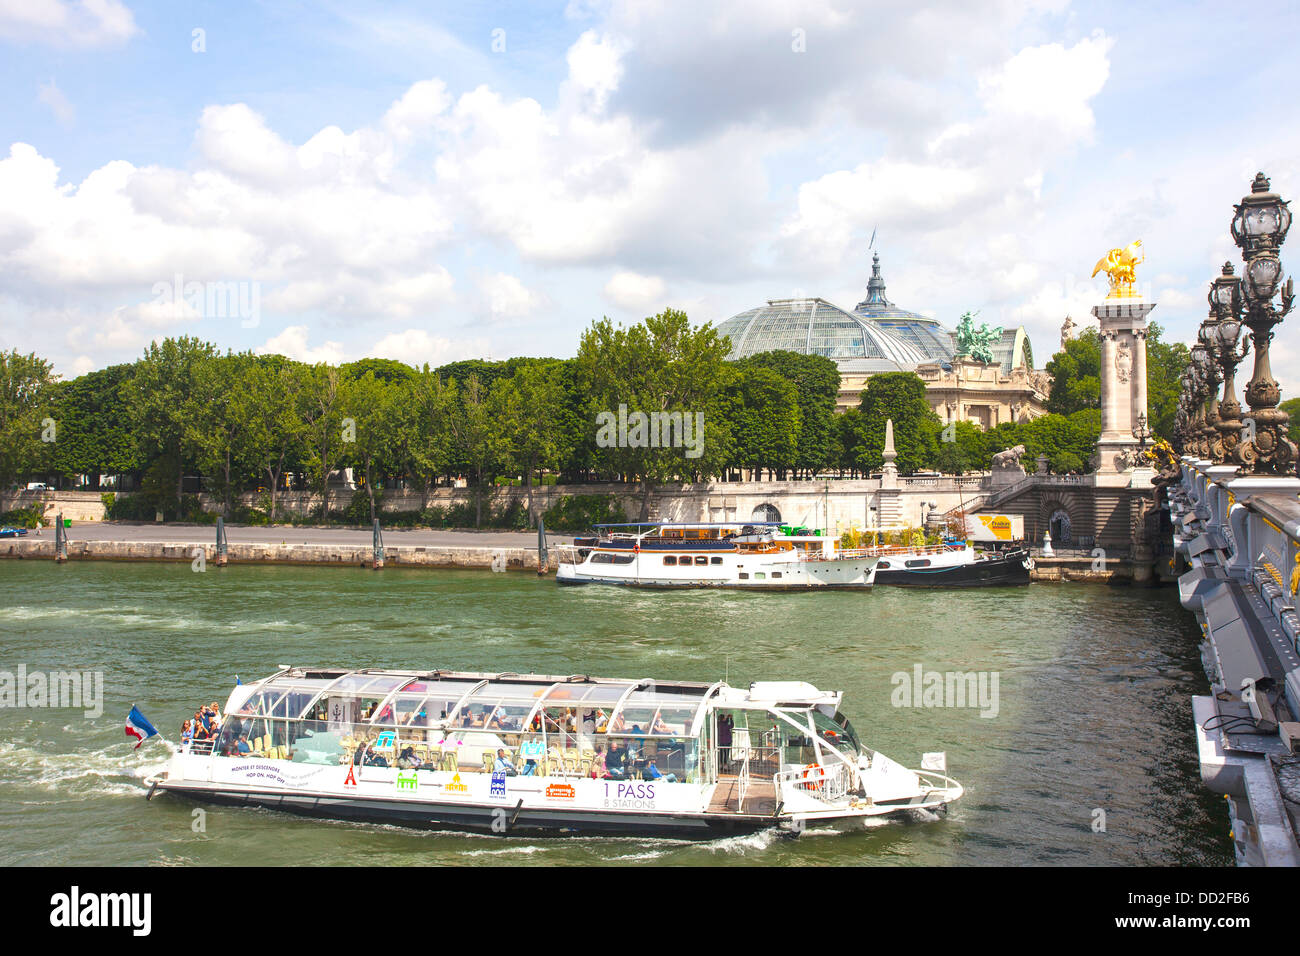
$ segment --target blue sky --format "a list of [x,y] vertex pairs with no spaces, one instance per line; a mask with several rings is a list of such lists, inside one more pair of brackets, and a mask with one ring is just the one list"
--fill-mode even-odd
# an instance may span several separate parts
[[[1066,313],[1079,322],[1105,291],[1088,273],[1105,250],[1142,237],[1148,258],[1139,274],[1169,335],[1189,341],[1205,312],[1204,289],[1225,259],[1239,260],[1226,230],[1233,206],[1261,168],[1285,197],[1300,189],[1300,137],[1289,101],[1299,72],[1286,46],[1298,26],[1291,6],[1263,4],[1248,21],[1212,4],[941,3],[916,5],[820,2],[318,3],[147,3],[130,0],[0,0],[0,309],[0,341],[50,357],[65,376],[136,357],[153,337],[193,333],[226,348],[281,351],[299,358],[337,361],[375,354],[434,364],[470,356],[572,355],[582,330],[602,315],[629,322],[670,305],[713,323],[768,299],[807,293],[851,308],[864,290],[873,228],[893,301],[952,323],[968,308],[994,323],[1027,325],[1040,363],[1052,354]],[[1298,394],[1296,317],[1280,328],[1273,367],[1288,395]],[[192,289],[237,288],[247,308],[173,302],[177,276]]]

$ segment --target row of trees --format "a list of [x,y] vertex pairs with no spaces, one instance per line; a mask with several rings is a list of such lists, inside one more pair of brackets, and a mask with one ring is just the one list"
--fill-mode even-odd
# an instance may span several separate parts
[[[33,355],[0,354],[0,484],[7,487],[27,477],[135,475],[145,500],[162,504],[184,499],[186,475],[202,475],[229,515],[240,492],[264,488],[270,520],[275,521],[287,475],[319,494],[326,517],[337,494],[329,475],[350,466],[359,478],[373,519],[385,480],[395,478],[422,492],[426,509],[434,487],[462,476],[476,489],[475,522],[483,519],[483,489],[499,478],[519,479],[526,487],[530,517],[536,480],[641,482],[646,505],[655,485],[760,470],[782,477],[809,477],[828,472],[857,476],[880,470],[886,419],[894,420],[899,471],[939,470],[950,473],[985,469],[996,451],[1023,443],[1032,458],[1044,453],[1056,471],[1083,471],[1101,427],[1094,388],[1100,361],[1094,334],[1086,333],[1053,358],[1052,414],[1025,424],[1004,424],[986,433],[966,422],[946,427],[930,409],[922,380],[908,371],[871,377],[857,408],[836,416],[839,370],[828,358],[775,351],[733,362],[725,360],[730,344],[710,326],[692,327],[685,314],[671,309],[625,329],[602,319],[586,330],[574,359],[472,360],[418,369],[394,360],[367,359],[338,366],[299,363],[281,356],[218,352],[213,345],[187,336],[152,344],[139,360],[58,382],[47,362]],[[1165,376],[1183,346],[1161,347],[1154,327],[1148,367]],[[662,423],[675,416],[676,429],[638,426],[638,414]],[[1158,433],[1173,426],[1162,405],[1153,415]],[[1150,387],[1154,404],[1165,401],[1161,378]]]

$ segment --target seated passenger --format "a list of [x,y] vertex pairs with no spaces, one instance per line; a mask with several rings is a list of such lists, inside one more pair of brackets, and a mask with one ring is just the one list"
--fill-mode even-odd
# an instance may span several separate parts
[[235,754],[239,756],[246,756],[252,753],[251,748],[245,736],[240,736],[234,748]]
[[397,767],[404,769],[417,769],[422,766],[423,761],[415,752],[412,746],[407,746],[402,751],[397,760]]
[[493,773],[505,773],[508,775],[518,775],[518,768],[511,762],[507,758],[505,750],[499,748],[496,752],[496,758],[494,762],[493,769]]
[[643,773],[643,779],[648,780],[663,780],[669,783],[675,783],[677,778],[674,773],[664,774],[657,768],[654,758],[650,758],[647,766]]
[[606,756],[604,748],[597,748],[591,769],[590,776],[597,779],[606,778],[609,776],[606,766]]
[[629,753],[625,747],[616,746],[612,743],[605,757],[606,776],[613,779],[626,779],[626,765]]
[[668,726],[662,719],[660,715],[656,714],[652,722],[650,733],[654,735],[659,735],[668,736],[672,734],[671,730]]

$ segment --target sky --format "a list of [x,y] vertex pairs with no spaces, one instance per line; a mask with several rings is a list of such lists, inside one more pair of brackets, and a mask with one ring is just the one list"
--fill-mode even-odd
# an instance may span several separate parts
[[[1291,103],[1300,75],[1290,44],[1300,24],[1295,5],[1257,3],[1247,19],[1222,3],[856,2],[849,0],[569,0],[565,2],[143,2],[139,0],[0,0],[0,347],[43,355],[65,378],[139,357],[152,339],[192,334],[226,348],[338,363],[370,355],[436,365],[468,357],[573,356],[583,330],[602,315],[627,324],[671,306],[712,324],[777,297],[820,296],[850,310],[864,295],[872,251],[879,252],[890,300],[954,326],[965,310],[994,325],[1027,326],[1040,367],[1056,349],[1065,315],[1086,328],[1107,287],[1092,267],[1109,249],[1141,238],[1147,256],[1137,275],[1168,338],[1190,342],[1207,311],[1205,291],[1225,261],[1241,262],[1228,230],[1233,208],[1262,169],[1285,198],[1300,191],[1300,119]],[[1287,398],[1300,394],[1300,316],[1279,326],[1272,365]]]

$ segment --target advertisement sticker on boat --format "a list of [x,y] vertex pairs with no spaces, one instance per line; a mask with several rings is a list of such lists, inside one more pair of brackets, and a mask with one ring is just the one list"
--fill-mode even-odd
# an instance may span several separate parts
[[447,784],[445,788],[447,792],[453,793],[464,794],[468,794],[468,787],[461,780],[458,772],[453,777],[450,783]]
[[395,789],[400,792],[405,792],[414,793],[418,791],[419,781],[415,771],[404,773],[399,771],[395,778],[394,783]]
[[491,776],[490,791],[490,798],[503,800],[507,798],[506,781],[507,776],[505,772],[493,772]]
[[573,800],[576,796],[576,790],[571,784],[560,783],[548,785],[544,792],[547,799],[554,799]]
[[253,762],[244,762],[235,765],[232,769],[232,776],[252,781],[275,784],[292,788],[302,788],[308,786],[325,767],[316,767],[308,769],[289,769],[283,766],[271,763]]
[[621,782],[613,784],[607,782],[604,786],[604,795],[603,806],[612,809],[655,809],[655,783]]

